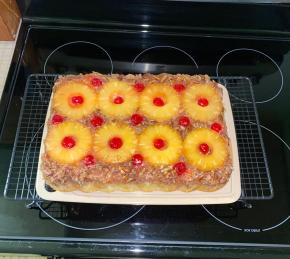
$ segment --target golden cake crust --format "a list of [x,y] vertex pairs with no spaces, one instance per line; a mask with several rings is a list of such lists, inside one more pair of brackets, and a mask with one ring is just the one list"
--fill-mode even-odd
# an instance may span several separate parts
[[[110,163],[96,159],[95,163],[88,165],[82,160],[72,164],[66,164],[55,161],[49,155],[47,151],[42,155],[42,161],[41,168],[45,182],[55,190],[63,192],[68,192],[77,190],[85,192],[104,191],[104,192],[121,191],[127,192],[140,191],[148,192],[157,191],[169,192],[174,191],[190,192],[196,190],[207,192],[213,192],[223,187],[228,181],[231,175],[232,169],[232,163],[230,150],[226,127],[222,111],[218,111],[219,115],[214,120],[202,121],[190,117],[190,125],[186,126],[178,124],[178,119],[183,116],[189,116],[182,105],[182,100],[184,92],[175,92],[180,99],[178,111],[174,111],[174,116],[171,118],[153,120],[155,119],[140,112],[138,107],[134,106],[134,113],[140,113],[143,117],[143,121],[137,125],[133,125],[130,117],[109,116],[102,113],[100,109],[96,109],[94,113],[77,119],[64,117],[64,121],[81,123],[86,127],[90,129],[93,134],[106,125],[110,123],[121,123],[133,129],[138,139],[141,134],[150,126],[163,125],[171,128],[178,133],[183,141],[190,132],[197,128],[211,128],[213,121],[224,125],[219,133],[228,145],[228,154],[223,164],[215,170],[203,171],[200,170],[187,161],[185,156],[181,153],[177,161],[185,163],[187,168],[186,172],[182,174],[178,174],[173,164],[151,164],[145,159],[141,165],[137,166],[133,164],[131,160],[125,159],[117,163]],[[195,75],[193,76],[181,74],[173,75],[169,74],[151,75],[153,74],[121,75],[117,74],[109,75],[105,75],[97,73],[90,73],[92,74],[60,77],[56,82],[53,91],[54,93],[60,85],[72,83],[85,84],[94,90],[98,96],[103,87],[112,80],[117,81],[121,81],[133,87],[137,83],[142,84],[146,87],[150,85],[166,85],[174,89],[174,84],[182,84],[187,88],[192,85],[203,84],[210,84],[221,97],[221,91],[215,82],[211,81],[207,75]],[[50,111],[50,116],[47,126],[49,131],[56,126],[53,122],[53,116],[59,113],[53,106]],[[90,122],[94,116],[102,117],[103,125],[94,125]],[[95,77],[102,82],[101,85],[96,86],[91,82]],[[135,153],[138,154],[142,152],[136,143],[136,148]],[[88,155],[94,154],[93,148],[89,151]],[[142,95],[142,93],[137,92],[137,95]]]

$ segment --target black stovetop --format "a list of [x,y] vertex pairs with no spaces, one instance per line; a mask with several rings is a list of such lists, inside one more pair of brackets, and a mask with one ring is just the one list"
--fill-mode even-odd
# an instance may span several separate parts
[[[138,30],[122,30],[75,28],[61,26],[27,25],[23,24],[18,44],[20,56],[19,65],[13,77],[14,81],[8,82],[4,95],[6,99],[11,93],[11,99],[6,112],[5,107],[5,99],[2,100],[1,113],[5,116],[0,145],[0,166],[2,185],[6,179],[26,80],[30,74],[43,72],[50,73],[64,74],[97,71],[110,74],[111,68],[107,55],[92,43],[97,44],[105,49],[110,55],[114,64],[113,73],[126,73],[148,72],[157,73],[165,72],[174,73],[198,73],[216,76],[217,63],[222,56],[231,50],[244,48],[228,53],[219,64],[219,76],[246,76],[251,78],[255,96],[274,192],[274,196],[271,200],[251,201],[240,201],[234,204],[209,206],[144,206],[92,205],[49,203],[42,204],[46,212],[36,209],[26,209],[27,201],[14,201],[1,198],[0,215],[5,215],[5,221],[0,220],[1,236],[10,237],[25,237],[41,239],[53,239],[77,241],[85,240],[119,242],[174,244],[197,244],[214,245],[221,244],[249,245],[267,244],[271,246],[280,245],[290,246],[290,221],[287,220],[290,214],[290,181],[289,177],[290,167],[289,147],[283,141],[290,143],[289,103],[290,97],[290,38],[231,36],[217,35],[151,32],[149,27]],[[195,67],[188,56],[173,48],[154,48],[139,57],[135,66],[130,64],[142,50],[155,46],[173,46],[184,50],[195,59],[199,67]],[[273,59],[281,69],[284,79],[283,89],[274,99],[281,86],[281,76],[272,60],[255,50],[261,51]],[[99,230],[81,230],[76,228],[104,228]],[[139,210],[131,219],[125,220]],[[52,220],[46,213],[56,218]],[[57,47],[64,46],[53,52]],[[65,226],[61,222],[72,227]]]

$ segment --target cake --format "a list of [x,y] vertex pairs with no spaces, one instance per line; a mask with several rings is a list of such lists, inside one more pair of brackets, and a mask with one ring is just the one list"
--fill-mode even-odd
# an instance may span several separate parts
[[222,188],[230,178],[232,170],[232,155],[230,149],[230,143],[224,118],[224,111],[221,88],[206,75],[164,74],[155,75],[151,74],[123,75],[119,74],[105,75],[96,72],[88,74],[60,76],[55,83],[46,125],[47,133],[44,137],[44,152],[41,158],[41,169],[45,182],[55,190],[64,192],[77,190],[85,192],[103,191],[107,192],[116,191],[123,191],[127,192],[138,191],[150,192],[155,191],[177,191],[188,192],[196,190],[212,192]]

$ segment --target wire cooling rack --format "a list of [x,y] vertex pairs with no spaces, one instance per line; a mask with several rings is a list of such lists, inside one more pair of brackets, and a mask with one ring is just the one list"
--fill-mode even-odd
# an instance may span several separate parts
[[[43,127],[51,94],[52,87],[58,75],[33,74],[28,79],[24,95],[22,107],[11,161],[4,193],[5,197],[20,200],[38,200],[39,198],[36,193],[35,188],[35,184]],[[241,199],[256,200],[273,198],[273,191],[270,177],[261,133],[253,93],[251,81],[245,77],[221,77],[213,79],[224,85],[229,91],[237,135],[241,173],[241,178],[242,192]]]

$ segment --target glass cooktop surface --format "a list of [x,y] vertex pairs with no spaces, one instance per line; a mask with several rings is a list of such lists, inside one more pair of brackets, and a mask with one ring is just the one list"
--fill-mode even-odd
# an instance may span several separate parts
[[[245,76],[250,78],[253,84],[253,89],[274,192],[273,199],[257,200],[243,200],[229,205],[193,206],[131,206],[80,204],[49,202],[41,202],[41,209],[27,201],[14,201],[1,198],[0,217],[5,214],[5,221],[0,220],[1,236],[28,236],[42,238],[64,238],[121,241],[175,243],[208,243],[215,242],[224,243],[283,244],[290,245],[290,220],[290,190],[290,162],[289,149],[290,137],[289,106],[290,94],[290,48],[289,39],[233,37],[208,35],[152,33],[148,28],[138,31],[121,31],[72,29],[61,27],[46,27],[36,26],[28,28],[22,27],[27,33],[19,68],[16,76],[10,102],[3,127],[0,145],[1,155],[0,160],[1,182],[3,187],[5,182],[14,141],[26,81],[29,75],[35,73],[74,74],[95,71],[103,73],[159,73],[166,72],[170,73],[207,74],[211,76]],[[24,206],[33,207],[29,209]],[[12,230],[11,225],[15,226]]]

